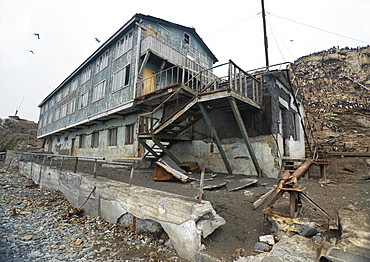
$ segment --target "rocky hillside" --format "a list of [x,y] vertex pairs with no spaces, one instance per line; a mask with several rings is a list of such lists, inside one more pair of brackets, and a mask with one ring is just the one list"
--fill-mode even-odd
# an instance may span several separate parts
[[36,136],[38,125],[37,123],[19,118],[20,117],[10,117],[5,119],[0,119],[0,151],[12,150],[18,148],[27,148],[34,149],[42,146],[42,140],[37,139]]
[[334,47],[330,49],[305,56],[295,61],[292,67],[292,74],[293,84],[303,96],[306,114],[305,122],[308,132],[311,136],[311,143],[317,145],[326,151],[370,152],[370,46],[359,48],[347,48],[341,49]]

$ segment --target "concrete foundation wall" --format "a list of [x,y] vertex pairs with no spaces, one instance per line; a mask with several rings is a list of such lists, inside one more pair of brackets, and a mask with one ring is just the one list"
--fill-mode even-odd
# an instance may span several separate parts
[[[192,141],[177,143],[171,147],[171,152],[181,161],[197,161],[200,165],[204,163],[206,167],[215,172],[219,172],[228,173],[216,146],[214,144],[214,152],[210,153],[210,144],[201,140],[194,140]],[[266,176],[277,178],[279,173],[280,167],[279,158],[277,154],[277,146],[275,141],[272,136],[260,136],[250,138],[251,145],[254,151],[259,164]],[[254,175],[258,176],[243,139],[239,138],[234,138],[232,139],[223,139],[221,142],[228,160],[231,166],[233,173],[237,174]],[[163,157],[168,161],[168,157]],[[276,155],[272,154],[276,151]]]
[[74,208],[78,208],[83,207],[85,213],[89,215],[102,217],[109,222],[116,223],[122,222],[126,226],[131,221],[129,217],[135,216],[141,227],[150,233],[160,225],[168,235],[173,242],[175,248],[180,256],[189,260],[194,261],[197,253],[201,248],[201,239],[206,237],[214,231],[218,227],[225,224],[225,220],[221,216],[217,215],[209,201],[203,201],[199,204],[193,199],[152,189],[134,186],[100,177],[95,178],[91,175],[80,173],[72,173],[69,171],[62,171],[30,162],[19,161],[19,171],[31,179],[40,186],[40,188],[51,190],[60,190]]

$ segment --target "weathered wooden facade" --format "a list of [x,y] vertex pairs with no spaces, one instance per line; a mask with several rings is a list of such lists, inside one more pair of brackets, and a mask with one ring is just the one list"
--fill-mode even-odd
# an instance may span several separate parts
[[270,71],[250,75],[231,61],[217,66],[226,72],[221,76],[214,75],[213,65],[218,61],[193,28],[186,27],[157,18],[136,13],[132,18],[85,61],[52,92],[41,103],[38,137],[45,140],[45,150],[63,154],[105,157],[107,159],[115,159],[130,156],[155,159],[166,157],[178,164],[185,161],[197,161],[218,172],[263,173],[269,176],[277,176],[283,156],[299,158],[304,157],[304,146],[303,131],[301,125],[302,106],[292,94],[286,70]]

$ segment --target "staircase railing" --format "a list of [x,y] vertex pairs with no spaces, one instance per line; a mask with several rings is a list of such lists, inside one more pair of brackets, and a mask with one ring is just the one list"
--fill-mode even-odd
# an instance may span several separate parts
[[[139,134],[150,134],[160,123],[160,119],[155,117],[154,114],[163,108],[164,104],[168,101],[185,87],[190,88],[198,93],[202,93],[215,91],[223,89],[229,89],[239,94],[244,97],[247,97],[260,104],[262,100],[262,86],[260,80],[256,78],[252,75],[244,71],[233,62],[231,60],[227,63],[221,64],[217,66],[197,72],[182,68],[182,81],[180,81],[180,87],[176,90],[151,112],[146,113],[139,115]],[[171,73],[174,69],[179,70],[180,68],[176,66],[162,72],[152,77],[160,78],[169,80],[163,84],[163,87],[172,85],[174,80],[179,80],[178,76],[175,78],[168,78],[168,76],[176,75]],[[226,76],[218,77],[212,73],[214,69],[224,67],[222,66],[228,65],[228,72]],[[186,72],[191,73],[191,75],[186,76]],[[149,78],[142,81],[149,81]],[[164,77],[163,74],[167,74]]]

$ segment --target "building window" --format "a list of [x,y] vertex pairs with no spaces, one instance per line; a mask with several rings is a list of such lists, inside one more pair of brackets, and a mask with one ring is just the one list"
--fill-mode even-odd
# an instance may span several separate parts
[[54,121],[55,121],[59,120],[60,116],[60,108],[57,108],[55,111],[54,117]]
[[108,130],[108,146],[116,146],[117,144],[117,132],[118,128],[113,128]]
[[48,119],[48,124],[49,126],[52,122],[53,118],[53,114],[49,114]]
[[63,90],[63,98],[67,96],[69,93],[70,85],[68,85],[64,87]]
[[84,92],[86,93],[83,93],[80,97],[79,109],[86,107],[88,104],[88,98],[89,92]]
[[99,145],[99,132],[97,131],[95,132],[93,132],[91,136],[91,147],[93,148],[97,148]]
[[57,100],[58,103],[62,98],[62,92],[60,92],[62,91],[58,92],[56,100]]
[[81,74],[81,85],[89,80],[90,80],[91,76],[91,66],[90,66],[84,70]]
[[79,138],[79,148],[85,148],[86,146],[86,135],[80,135]]
[[54,98],[52,98],[49,102],[49,108],[53,107],[55,103]]
[[125,144],[133,144],[134,140],[134,124],[130,125],[128,125],[127,124],[126,129]]
[[96,74],[103,70],[103,69],[107,67],[108,63],[108,52],[106,52],[98,58],[96,62]]
[[78,85],[78,79],[76,76],[75,80],[74,78],[71,84],[71,92],[77,89]]
[[95,86],[94,85],[93,94],[92,102],[94,102],[104,97],[105,93],[106,84],[106,80],[104,80]]
[[67,104],[66,104],[62,106],[60,110],[60,118],[64,118],[67,114]]
[[116,58],[120,57],[122,55],[132,48],[132,32],[128,33],[122,38],[117,42],[116,47]]
[[75,112],[76,104],[76,99],[74,99],[68,103],[68,107],[67,111],[68,115],[73,113]]
[[127,66],[116,72],[113,76],[113,83],[112,90],[115,91],[129,84],[130,76],[130,65],[127,65]]
[[185,44],[189,44],[190,42],[190,36],[186,33],[184,33],[184,40]]

